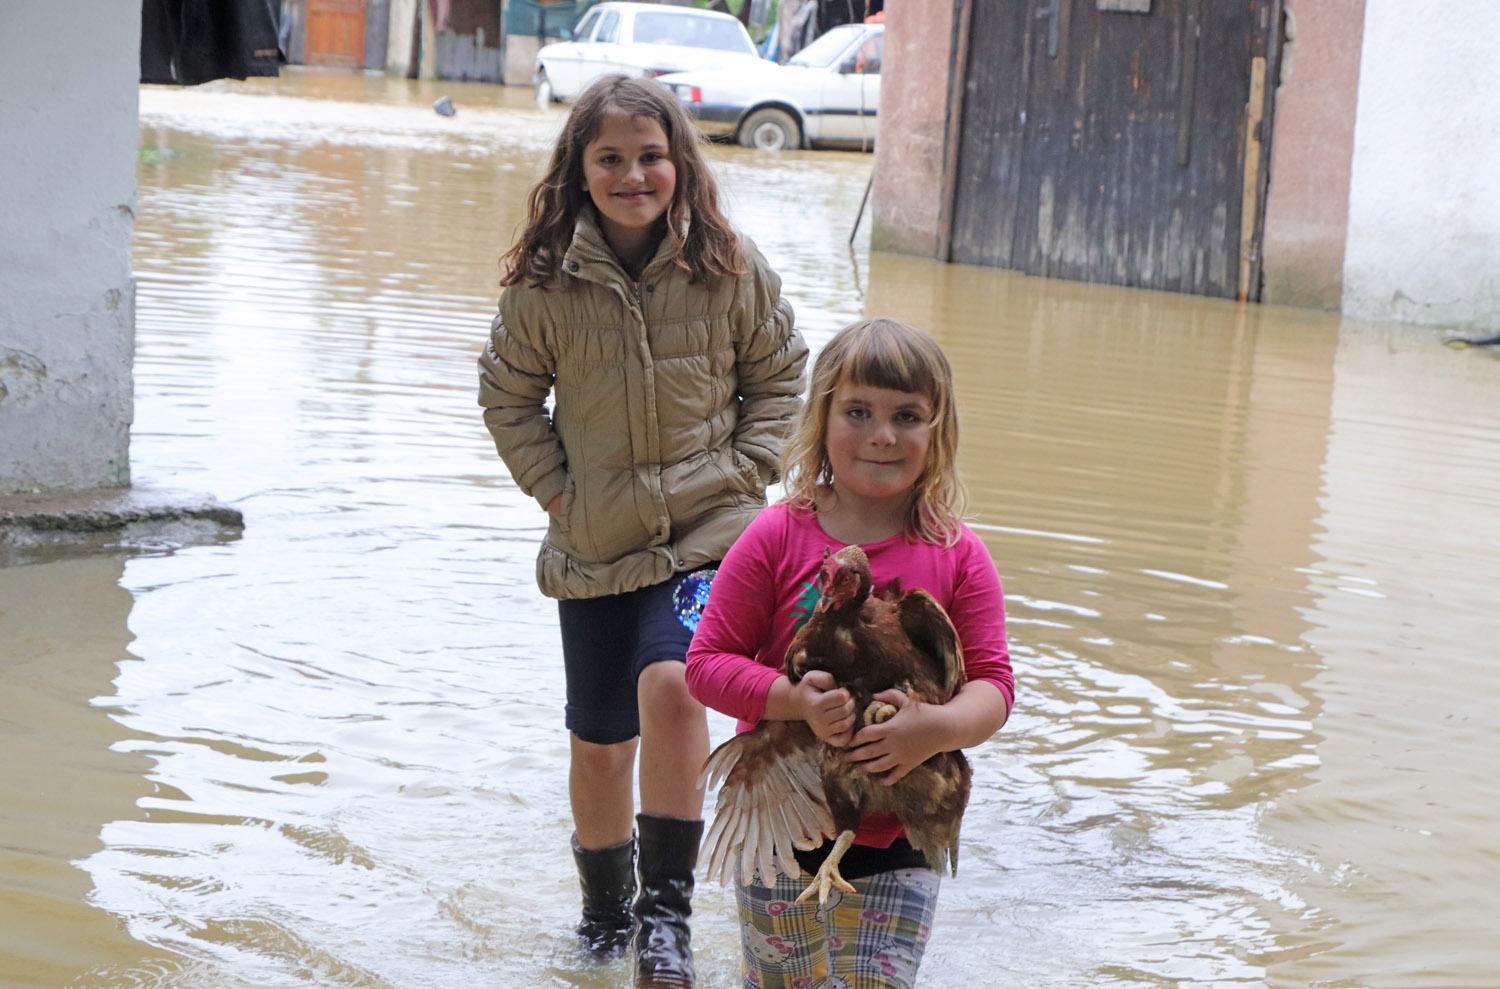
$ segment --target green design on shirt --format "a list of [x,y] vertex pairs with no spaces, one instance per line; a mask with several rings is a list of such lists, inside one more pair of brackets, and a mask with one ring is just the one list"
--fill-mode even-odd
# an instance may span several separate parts
[[802,592],[797,598],[792,607],[792,613],[795,618],[793,628],[794,632],[800,629],[811,617],[822,595],[815,581],[810,580],[804,583]]

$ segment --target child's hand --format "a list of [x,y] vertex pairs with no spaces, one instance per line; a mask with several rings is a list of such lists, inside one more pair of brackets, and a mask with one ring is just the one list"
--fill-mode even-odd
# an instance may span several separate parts
[[944,749],[942,739],[940,707],[923,703],[909,697],[901,690],[891,689],[874,695],[874,701],[890,704],[897,708],[897,713],[884,723],[867,725],[854,736],[845,757],[848,762],[863,769],[874,779],[888,785],[898,781],[931,756]]
[[552,517],[559,517],[561,510],[562,493],[560,493],[552,498],[545,507],[545,511]]
[[792,689],[793,701],[816,736],[827,744],[840,748],[848,745],[853,733],[854,717],[854,702],[848,691],[837,687],[832,674],[822,670],[815,670],[807,673]]

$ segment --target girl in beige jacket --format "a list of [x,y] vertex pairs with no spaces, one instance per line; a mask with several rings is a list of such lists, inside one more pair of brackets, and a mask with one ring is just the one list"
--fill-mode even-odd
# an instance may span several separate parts
[[[718,208],[716,183],[699,149],[699,133],[675,99],[655,82],[609,75],[582,93],[563,128],[546,174],[530,195],[526,227],[503,261],[505,289],[479,368],[484,419],[513,478],[551,516],[536,565],[540,589],[558,600],[567,686],[566,724],[571,733],[570,795],[575,826],[573,846],[584,897],[579,939],[595,958],[612,959],[634,941],[637,986],[691,986],[694,978],[687,926],[704,797],[696,782],[709,742],[705,714],[684,685],[684,658],[718,560],[763,506],[787,426],[798,409],[806,351],[776,277],[752,243],[736,234]],[[632,772],[640,748],[639,892],[635,877]]]

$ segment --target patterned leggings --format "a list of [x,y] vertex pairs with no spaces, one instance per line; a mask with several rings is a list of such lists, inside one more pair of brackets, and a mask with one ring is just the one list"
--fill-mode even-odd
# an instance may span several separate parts
[[795,880],[782,875],[772,889],[756,884],[737,886],[745,989],[911,989],[931,931],[940,882],[937,872],[918,868],[890,871],[851,881],[858,892],[851,894],[833,889],[826,908],[820,908],[815,898],[799,906],[793,902],[814,878],[804,870]]

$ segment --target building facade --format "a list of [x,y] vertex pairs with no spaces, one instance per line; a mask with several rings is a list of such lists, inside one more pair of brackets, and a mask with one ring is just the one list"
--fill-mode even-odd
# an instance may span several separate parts
[[[1500,148],[1500,116],[1488,96],[1489,42],[1500,30],[1500,8],[1483,0],[1459,0],[1415,15],[1395,0],[1244,0],[1228,6],[1193,0],[1055,0],[1026,16],[1020,5],[957,0],[950,5],[893,5],[889,11],[881,144],[877,148],[874,215],[876,248],[1013,268],[1038,274],[1338,310],[1361,317],[1470,328],[1500,324],[1500,183],[1491,178]],[[910,175],[942,176],[937,181],[910,183]]]

